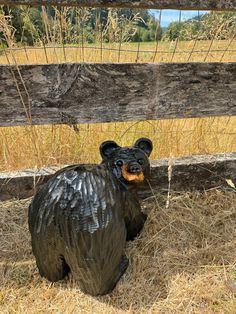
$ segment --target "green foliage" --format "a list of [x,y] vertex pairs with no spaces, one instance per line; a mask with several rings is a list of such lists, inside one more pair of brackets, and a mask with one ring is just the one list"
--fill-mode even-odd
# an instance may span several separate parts
[[185,24],[183,23],[176,22],[172,22],[167,29],[166,33],[165,34],[165,39],[172,40],[177,40],[175,39],[179,38],[181,39]]
[[[18,6],[11,8],[3,5],[1,14],[4,18],[4,23],[8,25],[14,35],[11,41],[18,45],[21,44],[27,45],[58,44],[92,43],[101,41],[108,42],[145,41],[149,41],[161,38],[161,30],[158,26],[158,21],[150,14],[148,10],[126,9],[109,9],[75,8],[77,7],[70,8],[64,7],[60,8],[52,7],[34,7]],[[1,31],[0,27],[0,37],[8,46],[10,41],[6,39],[5,31]]]
[[203,39],[214,39],[212,38],[221,39],[228,39],[233,37],[236,33],[236,14],[232,12],[222,13],[212,12],[212,13],[205,15],[202,22],[202,33],[204,34]]
[[14,38],[16,42],[23,42],[28,44],[33,45],[35,41],[38,41],[40,37],[40,33],[42,34],[44,31],[41,15],[41,8],[29,8],[25,6],[20,6],[18,7],[12,7],[14,8],[7,7],[3,7],[2,12],[4,15],[8,17],[8,21],[9,25],[14,29]]
[[175,40],[178,38],[181,40],[185,40],[200,39],[204,40],[221,39],[221,40],[226,39],[232,38],[236,33],[236,17],[235,13],[229,12],[227,13],[211,12],[187,21],[181,22],[172,22],[167,29],[164,36],[164,39],[169,40]]
[[160,27],[159,22],[148,10],[128,9],[114,9],[108,8],[102,9],[70,7],[62,7],[60,8],[48,6],[31,7],[21,6],[12,7],[2,6],[0,9],[0,43],[5,46],[18,45],[28,45],[73,44],[107,42],[144,42],[165,40],[172,41],[177,39],[184,40],[200,39],[204,40],[221,39],[229,39],[236,35],[236,17],[235,13],[223,12],[225,13],[211,12],[183,22],[172,22],[165,31]]

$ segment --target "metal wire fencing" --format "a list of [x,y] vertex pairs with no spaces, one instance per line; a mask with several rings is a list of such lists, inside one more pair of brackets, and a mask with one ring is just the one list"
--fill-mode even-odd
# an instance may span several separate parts
[[0,9],[0,37],[1,41],[0,64],[22,64],[76,62],[195,62],[227,62],[236,60],[236,14],[224,12],[202,12],[198,11],[191,13],[192,18],[185,19],[186,14],[181,11],[176,11],[172,22],[168,23],[169,10],[162,10],[158,11],[98,8],[55,7],[43,6],[34,8],[26,6],[10,7],[5,6]]

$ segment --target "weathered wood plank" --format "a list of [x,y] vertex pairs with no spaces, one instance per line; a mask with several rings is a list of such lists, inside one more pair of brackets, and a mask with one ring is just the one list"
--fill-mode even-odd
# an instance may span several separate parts
[[[200,190],[218,187],[227,187],[226,179],[231,179],[236,185],[236,153],[229,153],[227,154],[207,155],[182,158],[177,158],[173,161],[171,183],[171,191],[177,191]],[[13,198],[26,198],[32,196],[37,188],[52,176],[58,168],[48,168],[41,170],[29,170],[12,173],[4,173],[0,174],[0,200],[5,200]],[[154,192],[167,192],[168,188],[168,168],[169,162],[166,158],[165,160],[152,161],[150,184]],[[140,197],[143,198],[153,195],[148,184],[145,184],[140,190]]]
[[23,4],[30,5],[49,5],[72,6],[97,7],[120,7],[135,8],[158,9],[170,9],[193,10],[236,10],[236,0],[190,0],[133,0],[120,0],[116,1],[112,0],[0,0],[0,4],[15,5]]
[[[198,155],[190,157],[172,159],[173,164],[172,168],[171,185],[171,191],[178,191],[201,190],[219,187],[220,188],[230,187],[227,184],[226,179],[231,179],[236,185],[236,152],[232,153],[209,155]],[[151,173],[150,184],[154,193],[159,192],[168,192],[168,168],[170,161],[166,160],[161,160],[153,161]],[[144,198],[152,195],[149,185],[145,185],[143,191],[140,191],[140,196]]]
[[[13,66],[0,66],[0,126],[24,125],[28,123],[26,112],[32,115],[32,124],[41,124],[102,122],[167,119],[172,118],[181,118],[209,116],[236,115],[236,63],[171,63],[149,64],[66,64],[31,65]],[[20,91],[24,104],[18,95]]]
[[47,168],[38,170],[36,169],[29,169],[21,171],[0,173],[0,201],[6,200],[14,198],[21,199],[27,198],[31,196],[35,193],[36,189],[46,182],[59,168],[55,167]]

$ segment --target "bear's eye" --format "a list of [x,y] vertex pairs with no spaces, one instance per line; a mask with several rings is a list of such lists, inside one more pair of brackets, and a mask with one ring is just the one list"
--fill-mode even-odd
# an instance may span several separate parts
[[143,165],[144,161],[143,159],[138,159],[138,163],[141,165]]
[[120,167],[123,166],[123,161],[121,160],[117,160],[116,163],[116,165]]

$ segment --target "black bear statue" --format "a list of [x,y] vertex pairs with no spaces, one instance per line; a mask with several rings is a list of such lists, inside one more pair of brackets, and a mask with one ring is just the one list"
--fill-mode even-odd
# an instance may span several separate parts
[[73,165],[58,171],[35,195],[29,208],[29,228],[31,235],[32,248],[40,275],[53,282],[63,279],[70,271],[82,290],[91,295],[103,295],[112,291],[128,266],[128,259],[124,254],[125,240],[132,240],[137,236],[145,223],[146,217],[141,211],[136,189],[138,183],[143,182],[150,172],[149,158],[153,147],[151,140],[141,137],[132,147],[121,147],[113,141],[107,141],[101,144],[100,151],[102,158],[102,163],[98,165]]

